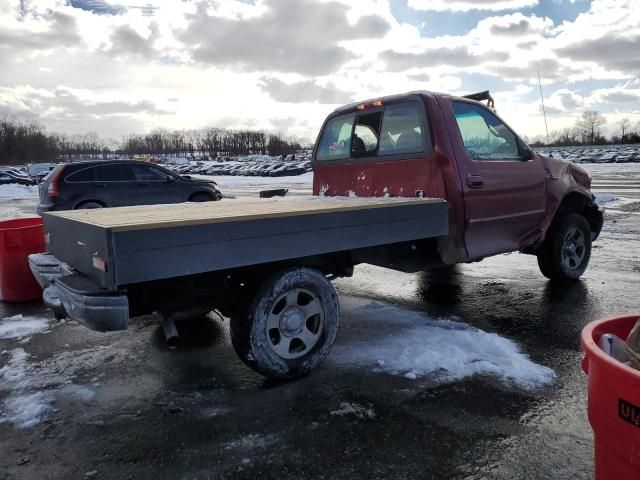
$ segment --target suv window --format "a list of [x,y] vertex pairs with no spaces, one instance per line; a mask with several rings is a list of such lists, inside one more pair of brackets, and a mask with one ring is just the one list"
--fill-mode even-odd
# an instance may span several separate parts
[[351,150],[351,136],[355,117],[355,113],[332,118],[327,124],[321,137],[319,147],[316,156],[318,160],[322,160],[341,159],[348,158]]
[[165,182],[172,177],[168,174],[159,169],[152,166],[142,165],[133,165],[132,167],[136,181],[148,181]]
[[465,149],[471,158],[477,160],[488,160],[521,159],[518,141],[514,133],[493,113],[483,107],[465,102],[452,102],[453,111],[461,134]]
[[379,155],[385,155],[422,151],[425,146],[425,128],[417,105],[413,103],[392,105],[385,109],[381,130]]
[[96,171],[96,167],[86,167],[71,174],[65,178],[66,182],[74,183],[87,182],[92,182],[96,180],[95,175]]
[[102,182],[114,182],[133,181],[133,173],[129,164],[111,164],[103,165],[96,167],[96,180]]

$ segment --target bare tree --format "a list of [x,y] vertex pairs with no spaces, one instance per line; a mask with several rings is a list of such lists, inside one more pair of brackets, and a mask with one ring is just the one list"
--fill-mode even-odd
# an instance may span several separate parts
[[584,143],[594,144],[601,138],[600,130],[607,122],[606,118],[600,113],[596,111],[585,111],[580,119],[577,120],[575,126],[578,131]]
[[624,117],[617,122],[618,127],[619,126],[621,134],[621,142],[625,144],[626,136],[628,134],[631,127],[631,122],[629,118],[628,117]]

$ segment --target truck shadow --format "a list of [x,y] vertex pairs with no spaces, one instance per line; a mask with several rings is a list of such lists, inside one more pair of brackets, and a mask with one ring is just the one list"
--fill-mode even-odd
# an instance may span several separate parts
[[425,272],[418,275],[418,287],[416,293],[426,311],[432,315],[457,316],[467,323],[482,329],[506,335],[525,344],[537,344],[545,341],[558,347],[579,349],[579,333],[585,325],[603,315],[603,308],[600,298],[589,291],[587,284],[582,280],[571,283],[560,283],[547,281],[542,285],[531,282],[504,282],[480,279],[463,275],[460,268]]

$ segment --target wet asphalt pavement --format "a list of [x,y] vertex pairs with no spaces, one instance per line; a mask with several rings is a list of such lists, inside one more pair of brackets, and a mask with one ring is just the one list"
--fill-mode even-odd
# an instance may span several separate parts
[[[612,203],[601,238],[595,243],[591,264],[582,280],[569,286],[556,286],[541,277],[534,257],[515,254],[496,257],[445,272],[408,275],[369,266],[358,267],[353,278],[336,281],[344,313],[334,352],[308,377],[287,384],[266,380],[243,366],[229,344],[228,322],[214,315],[178,326],[183,341],[175,351],[167,347],[155,317],[138,318],[129,331],[106,334],[94,333],[73,322],[51,323],[50,331],[21,340],[0,340],[0,368],[8,363],[12,349],[23,348],[30,356],[21,373],[29,382],[28,393],[43,392],[50,396],[50,410],[32,428],[19,428],[9,422],[0,423],[0,479],[284,478],[589,479],[593,471],[593,437],[586,415],[586,377],[581,368],[580,331],[590,320],[640,310],[638,283],[640,276],[640,187],[626,176],[598,175],[595,190],[624,196],[625,201]],[[430,318],[450,318],[515,341],[533,362],[555,370],[555,382],[526,390],[489,374],[444,381],[428,374],[414,380],[378,371],[374,357],[369,365],[348,362],[349,354],[367,343],[383,344],[393,339],[398,326],[394,318],[370,320],[365,307],[373,302],[393,306],[392,312],[419,312]],[[40,304],[0,305],[0,318],[15,314],[51,318]],[[0,401],[7,402],[20,382],[0,381]],[[447,344],[441,344],[442,354],[447,355]]]

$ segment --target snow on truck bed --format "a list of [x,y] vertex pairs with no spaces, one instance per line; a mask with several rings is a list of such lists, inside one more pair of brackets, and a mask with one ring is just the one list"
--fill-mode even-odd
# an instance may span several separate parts
[[118,231],[136,230],[252,220],[349,211],[365,209],[387,208],[397,206],[424,205],[445,202],[440,199],[416,198],[358,198],[304,197],[289,199],[285,201],[271,200],[225,200],[216,202],[191,203],[80,210],[50,213],[51,215]]

